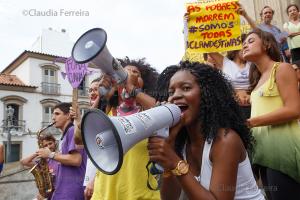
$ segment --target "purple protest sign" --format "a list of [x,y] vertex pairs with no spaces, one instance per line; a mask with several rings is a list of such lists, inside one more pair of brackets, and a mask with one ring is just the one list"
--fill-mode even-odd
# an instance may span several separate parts
[[88,70],[87,69],[88,64],[87,63],[83,64],[76,63],[75,60],[72,59],[72,56],[65,61],[65,67],[66,73],[68,80],[72,86],[74,88],[78,88],[78,87],[84,78]]

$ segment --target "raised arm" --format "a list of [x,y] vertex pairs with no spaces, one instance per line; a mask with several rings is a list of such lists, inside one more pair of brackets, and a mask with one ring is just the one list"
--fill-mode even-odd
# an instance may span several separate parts
[[142,92],[141,92],[137,94],[136,99],[137,103],[138,103],[142,106],[144,110],[152,108],[154,105],[155,107],[155,99],[147,94]]
[[57,153],[53,159],[61,163],[62,164],[72,166],[78,167],[80,166],[82,161],[82,157],[80,153],[77,151],[72,151],[68,154],[63,154]]
[[223,66],[224,56],[222,54],[215,52],[211,53],[208,53],[208,54],[214,61],[216,65],[215,65],[218,69],[222,70]]
[[35,164],[33,160],[39,155],[35,153],[32,154],[27,157],[23,158],[20,162],[23,166],[30,167],[30,168],[34,166]]
[[[55,153],[54,157],[52,159],[61,163],[62,164],[66,165],[79,167],[80,166],[82,161],[82,157],[78,150],[73,150],[67,154]],[[51,151],[50,152],[49,148],[41,148],[36,152],[38,155],[38,157],[45,158],[45,159],[49,158]]]
[[243,16],[251,27],[253,29],[254,29],[258,28],[255,22],[248,14],[244,8],[243,5],[238,2],[236,3],[240,6],[239,7],[236,11],[239,15]]
[[143,90],[135,90],[140,88],[139,83],[139,81],[140,77],[139,77],[135,74],[129,71],[128,72],[128,77],[125,86],[127,92],[135,97],[136,102],[142,106],[144,110],[154,107],[156,102],[154,98],[143,92]]

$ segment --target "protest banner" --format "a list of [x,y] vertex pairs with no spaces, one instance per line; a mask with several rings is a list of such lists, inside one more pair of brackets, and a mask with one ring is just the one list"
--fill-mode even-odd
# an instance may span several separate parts
[[72,92],[72,106],[75,111],[77,111],[77,110],[78,104],[77,106],[78,98],[78,88],[81,83],[84,79],[86,74],[89,73],[88,68],[87,70],[88,64],[89,63],[84,63],[82,64],[76,63],[74,59],[72,57],[66,58],[57,57],[54,61],[61,61],[65,62],[65,71],[67,72],[61,72],[62,75],[65,80],[65,78],[66,76],[73,89]]
[[82,64],[76,63],[71,57],[67,59],[65,63],[66,76],[67,76],[69,82],[73,88],[78,88],[78,87],[83,80],[88,70],[87,69],[87,65],[86,63]]
[[186,11],[188,14],[187,32],[188,30],[186,45],[186,50],[188,54],[199,53],[217,52],[221,52],[241,49],[242,45],[241,37],[240,16],[235,12],[238,7],[237,0],[199,0],[196,2],[186,4]]

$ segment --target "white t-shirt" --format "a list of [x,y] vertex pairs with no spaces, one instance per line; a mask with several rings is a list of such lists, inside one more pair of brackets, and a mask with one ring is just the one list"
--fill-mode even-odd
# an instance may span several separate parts
[[232,84],[235,90],[236,89],[241,89],[246,90],[248,89],[250,85],[249,80],[249,72],[251,63],[250,62],[246,62],[245,67],[241,69],[236,63],[226,57],[224,57],[223,62],[223,68],[222,70],[224,74],[225,74],[227,78]]

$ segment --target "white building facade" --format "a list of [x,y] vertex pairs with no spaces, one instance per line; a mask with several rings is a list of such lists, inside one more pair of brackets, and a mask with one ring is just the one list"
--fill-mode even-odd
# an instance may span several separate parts
[[[0,143],[4,143],[7,147],[9,133],[11,136],[11,162],[16,161],[33,153],[38,148],[36,136],[37,131],[51,123],[51,118],[54,106],[60,102],[71,102],[73,89],[67,79],[64,79],[60,72],[65,72],[64,62],[54,62],[59,57],[30,51],[25,51],[6,68],[1,72],[0,87],[0,120],[1,124],[0,137]],[[89,107],[87,87],[90,81],[99,76],[100,72],[95,70],[93,74],[85,77],[78,89],[79,98],[78,103],[82,113]],[[46,131],[55,135],[58,140],[61,136],[59,131],[54,128],[50,128]],[[14,113],[11,120],[8,116],[8,107],[14,108]]]

